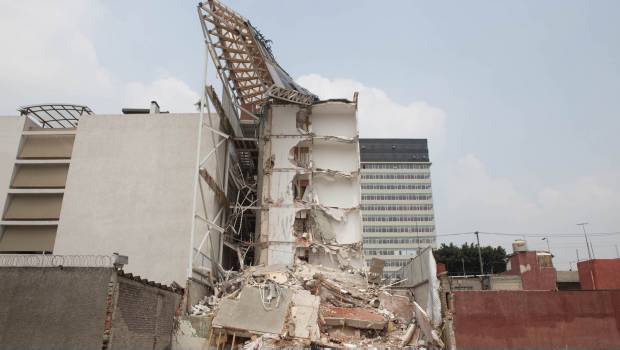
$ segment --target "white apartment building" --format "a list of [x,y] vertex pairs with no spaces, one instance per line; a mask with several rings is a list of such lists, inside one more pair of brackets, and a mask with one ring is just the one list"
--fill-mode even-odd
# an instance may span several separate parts
[[436,237],[429,157],[427,139],[360,139],[361,180],[364,253],[368,265],[373,257],[385,260],[384,278],[397,277],[398,270],[417,254],[418,249],[436,245]]

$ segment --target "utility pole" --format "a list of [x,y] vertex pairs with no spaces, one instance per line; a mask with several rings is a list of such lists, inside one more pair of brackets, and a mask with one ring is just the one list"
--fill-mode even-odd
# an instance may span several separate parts
[[592,254],[590,250],[590,243],[589,245],[587,234],[585,229],[585,225],[589,224],[586,222],[581,222],[583,223],[578,223],[577,225],[582,227],[584,233],[584,237],[586,241],[586,244],[588,255],[589,260],[592,260]]
[[465,258],[461,258],[463,271],[463,276],[466,276],[465,264],[464,259]]
[[479,237],[479,232],[475,230],[475,234],[477,239],[477,245],[479,258],[480,268],[480,273],[481,275],[484,274],[483,268],[483,264],[481,252]]

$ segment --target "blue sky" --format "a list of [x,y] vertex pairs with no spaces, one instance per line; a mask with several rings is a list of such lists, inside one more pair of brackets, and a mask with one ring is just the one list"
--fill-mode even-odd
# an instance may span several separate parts
[[[582,239],[558,235],[579,233],[576,222],[588,221],[591,232],[620,232],[620,142],[618,136],[620,129],[620,29],[618,1],[425,1],[274,1],[244,1],[224,2],[250,19],[273,43],[274,54],[291,75],[323,97],[351,97],[353,90],[360,90],[360,133],[365,137],[429,137],[430,141],[438,233],[475,231],[527,234],[550,234],[557,265],[564,267],[575,258],[575,248],[585,255]],[[194,1],[94,1],[20,2],[0,1],[0,42],[4,46],[0,66],[0,114],[12,115],[18,105],[51,101],[66,101],[88,104],[98,113],[116,113],[125,106],[142,107],[154,97],[172,111],[190,110],[200,88],[203,55],[202,38]],[[615,257],[614,244],[620,244],[620,235],[592,237],[599,257]],[[513,236],[482,235],[483,243],[508,245]],[[441,241],[471,241],[472,235],[442,237]],[[533,249],[547,246],[539,238],[530,237]]]

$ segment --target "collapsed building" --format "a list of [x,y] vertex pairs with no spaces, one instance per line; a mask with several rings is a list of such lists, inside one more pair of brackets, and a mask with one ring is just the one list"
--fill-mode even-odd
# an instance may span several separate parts
[[223,101],[231,105],[222,107],[224,111],[239,111],[239,120],[254,120],[258,157],[251,163],[257,167],[249,205],[236,201],[233,214],[242,222],[249,213],[255,230],[248,225],[236,227],[229,234],[229,244],[236,252],[254,251],[253,266],[244,266],[245,260],[239,257],[240,271],[228,273],[214,285],[214,293],[192,307],[192,328],[208,330],[202,335],[208,346],[225,347],[243,343],[249,348],[295,346],[391,346],[422,345],[429,348],[443,346],[438,330],[441,322],[429,316],[428,305],[419,306],[408,291],[393,292],[386,286],[370,283],[362,252],[359,135],[357,125],[357,94],[350,100],[340,99],[322,100],[294,82],[272,55],[268,42],[249,21],[217,1],[213,0],[197,6],[209,55],[223,86]]
[[[138,306],[118,313],[109,293],[112,309],[93,304],[91,310],[107,322],[103,334],[95,328],[87,342],[73,344],[80,349],[102,337],[103,344],[129,347],[139,333],[142,347],[150,340],[153,348],[288,346],[404,346],[443,347],[436,306],[404,290],[393,290],[381,283],[381,271],[367,272],[362,252],[359,138],[357,124],[357,93],[349,99],[322,100],[296,83],[276,61],[264,36],[246,19],[216,0],[209,0],[197,8],[205,40],[204,82],[198,113],[164,113],[154,101],[148,109],[125,108],[122,115],[98,115],[86,106],[67,104],[32,105],[19,108],[20,116],[1,119],[0,198],[3,209],[0,225],[0,264],[11,277],[62,271],[53,283],[75,284],[73,270],[101,268],[107,272],[97,285],[128,275],[140,282],[131,286],[168,296],[164,310],[161,297],[155,301],[157,313],[145,318],[157,327],[130,326],[133,336],[116,343],[107,327],[118,317],[145,312]],[[22,314],[16,303],[0,304],[7,321]],[[214,66],[222,92],[207,81],[207,70]],[[6,293],[18,299],[20,283],[6,285]],[[84,273],[80,280],[86,284],[96,275]],[[178,300],[178,308],[169,307],[170,300]],[[120,255],[125,260],[122,266],[115,263]],[[32,344],[46,343],[35,337]],[[174,323],[160,321],[169,317]]]

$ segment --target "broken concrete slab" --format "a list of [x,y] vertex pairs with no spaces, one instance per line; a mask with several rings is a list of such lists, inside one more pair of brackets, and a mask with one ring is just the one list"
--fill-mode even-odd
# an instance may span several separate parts
[[443,341],[440,338],[437,332],[433,327],[430,318],[427,313],[423,310],[421,306],[414,301],[415,315],[416,323],[420,328],[424,336],[424,339],[430,342],[433,342],[442,348],[444,347]]
[[275,334],[283,334],[285,322],[291,302],[291,291],[286,288],[280,288],[280,295],[279,300],[272,300],[266,305],[263,304],[262,294],[267,293],[267,291],[261,292],[260,287],[246,286],[241,292],[238,299],[225,299],[220,302],[220,306],[213,321],[213,328],[223,328],[234,330],[245,331],[249,333],[260,334],[270,333]]
[[[201,349],[207,341],[208,336],[207,332],[203,332],[204,329],[196,328],[196,325],[192,322],[191,318],[183,317],[178,320],[178,327],[172,341],[172,350],[182,350]],[[199,317],[206,318],[204,315]],[[208,325],[206,325],[206,326],[208,330]]]
[[389,311],[395,315],[399,321],[405,324],[409,323],[414,317],[414,307],[409,298],[403,296],[393,295],[387,292],[383,292],[379,294],[380,306]]
[[318,341],[320,338],[320,331],[318,325],[318,317],[320,302],[320,297],[312,295],[311,293],[305,290],[301,290],[297,291],[294,291],[292,296],[291,321],[291,327],[295,329],[290,333],[295,337],[308,339],[312,341]]
[[368,309],[360,308],[356,307],[352,308],[334,307],[325,306],[321,308],[321,315],[326,325],[333,326],[345,326],[362,329],[371,329],[380,330],[385,328],[387,321],[383,316]]

